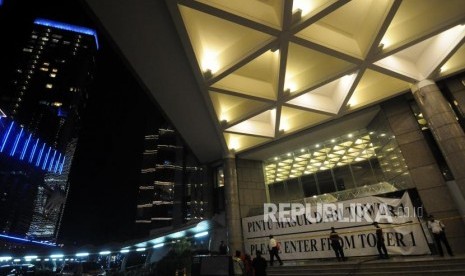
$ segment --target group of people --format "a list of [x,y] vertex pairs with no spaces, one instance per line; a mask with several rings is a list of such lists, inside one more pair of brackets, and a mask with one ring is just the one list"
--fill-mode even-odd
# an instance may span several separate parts
[[[266,276],[267,261],[262,256],[262,252],[258,249],[256,252],[256,257],[252,260],[250,255],[246,254],[242,256],[240,251],[235,251],[234,264],[234,275],[257,276]],[[428,226],[433,234],[438,250],[440,256],[444,256],[441,244],[442,242],[444,244],[449,255],[453,257],[453,254],[445,234],[445,227],[443,223],[430,215],[429,217]],[[338,261],[346,261],[347,259],[344,254],[342,239],[336,231],[334,227],[331,227],[331,231],[329,237],[332,249],[334,250],[336,257]],[[376,244],[380,260],[381,259],[388,259],[389,255],[385,244],[385,240],[382,229],[376,221],[372,224],[375,228]],[[270,266],[273,266],[275,258],[281,266],[283,263],[279,255],[280,244],[271,234],[269,237],[268,249],[270,256]],[[220,254],[227,255],[227,247],[222,240],[219,249]]]
[[[346,261],[347,259],[344,254],[342,239],[335,230],[335,228],[331,226],[331,232],[329,236],[330,242],[331,242],[331,246],[335,253],[336,257],[338,261]],[[376,228],[375,232],[376,236],[376,244],[380,260],[381,259],[388,259],[389,257],[386,246],[385,245],[385,241],[382,228],[381,228],[377,222],[372,223]]]
[[[428,227],[432,232],[440,257],[445,256],[442,247],[443,243],[447,251],[450,256],[454,256],[445,234],[445,226],[440,220],[436,220],[431,214],[428,218]],[[338,260],[339,261],[344,261],[348,259],[344,255],[343,245],[341,244],[342,239],[335,230],[333,226],[329,237],[331,241],[331,246],[333,249]],[[376,238],[376,244],[380,260],[381,259],[387,259],[389,258],[382,229],[377,222],[374,222]]]
[[233,267],[234,275],[249,276],[266,276],[266,272],[267,262],[261,255],[261,251],[257,250],[256,257],[252,260],[249,254],[242,255],[240,251],[236,251],[233,260]]
[[[234,275],[255,276],[266,276],[266,269],[268,265],[266,259],[262,257],[262,252],[259,250],[256,251],[256,256],[253,260],[249,254],[242,255],[241,251],[237,250],[233,259],[234,263],[233,264]],[[284,265],[279,255],[279,249],[280,243],[270,234],[269,239],[268,249],[270,256],[270,266],[273,266],[275,257],[280,265]],[[219,252],[222,256],[227,254],[227,245],[222,240],[219,247]]]

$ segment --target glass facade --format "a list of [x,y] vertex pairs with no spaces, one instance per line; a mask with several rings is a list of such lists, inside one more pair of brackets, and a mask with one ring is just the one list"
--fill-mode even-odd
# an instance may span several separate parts
[[348,198],[366,194],[359,191],[376,192],[387,188],[385,192],[407,188],[412,186],[406,164],[395,139],[382,112],[380,112],[366,128],[341,135],[337,137],[272,158],[264,162],[264,171],[271,202],[286,202],[301,201],[306,198],[323,198],[330,194],[335,199]]

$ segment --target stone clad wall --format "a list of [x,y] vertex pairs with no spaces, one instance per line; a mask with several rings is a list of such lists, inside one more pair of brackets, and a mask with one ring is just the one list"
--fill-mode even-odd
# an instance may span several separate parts
[[267,191],[264,178],[263,165],[262,161],[248,160],[236,158],[237,173],[237,177],[239,193],[240,213],[242,218],[262,214],[263,212],[263,204],[267,202]]
[[406,100],[402,98],[397,98],[382,104],[382,109],[388,120],[391,128],[396,137],[397,142],[405,159],[409,172],[426,210],[429,214],[434,214],[436,218],[442,219],[446,227],[446,233],[450,244],[453,250],[456,254],[465,253],[465,226],[454,204],[454,201],[432,153]]

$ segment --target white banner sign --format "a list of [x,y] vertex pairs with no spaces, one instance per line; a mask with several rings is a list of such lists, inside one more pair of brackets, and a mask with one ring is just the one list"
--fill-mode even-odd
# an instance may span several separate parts
[[[286,214],[290,219],[284,222],[280,222],[278,213],[271,216],[255,216],[242,219],[243,234],[246,251],[255,255],[256,250],[261,250],[267,258],[269,235],[273,235],[280,244],[280,259],[287,260],[321,258],[330,258],[335,256],[334,252],[330,246],[329,236],[331,227],[335,228],[342,240],[345,256],[360,256],[377,255],[375,228],[372,223],[375,219],[383,230],[386,246],[389,254],[404,255],[416,255],[429,254],[430,252],[423,230],[417,217],[409,196],[407,192],[400,198],[366,197],[330,204],[333,208],[329,212],[325,212],[323,207],[319,209],[315,206],[307,207],[305,214],[300,213],[296,216],[292,216],[289,210],[285,211],[281,210],[281,215]],[[265,214],[269,212],[270,207],[266,206]],[[273,222],[274,217],[279,221]]]

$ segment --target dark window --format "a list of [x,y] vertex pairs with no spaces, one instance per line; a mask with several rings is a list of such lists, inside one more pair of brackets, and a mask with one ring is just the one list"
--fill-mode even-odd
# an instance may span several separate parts
[[353,176],[351,172],[350,168],[347,164],[347,166],[343,166],[334,168],[333,171],[337,186],[337,190],[342,190],[351,189],[356,187],[354,181]]
[[305,197],[308,197],[319,194],[317,187],[317,185],[314,174],[310,174],[312,175],[306,175],[301,177],[301,179],[303,190]]
[[321,194],[335,192],[336,190],[333,177],[331,171],[332,170],[325,170],[316,173],[318,184],[320,191]]
[[298,178],[294,178],[286,181],[287,189],[289,197],[288,198],[292,200],[293,199],[299,199],[303,198],[303,192],[300,185]]

